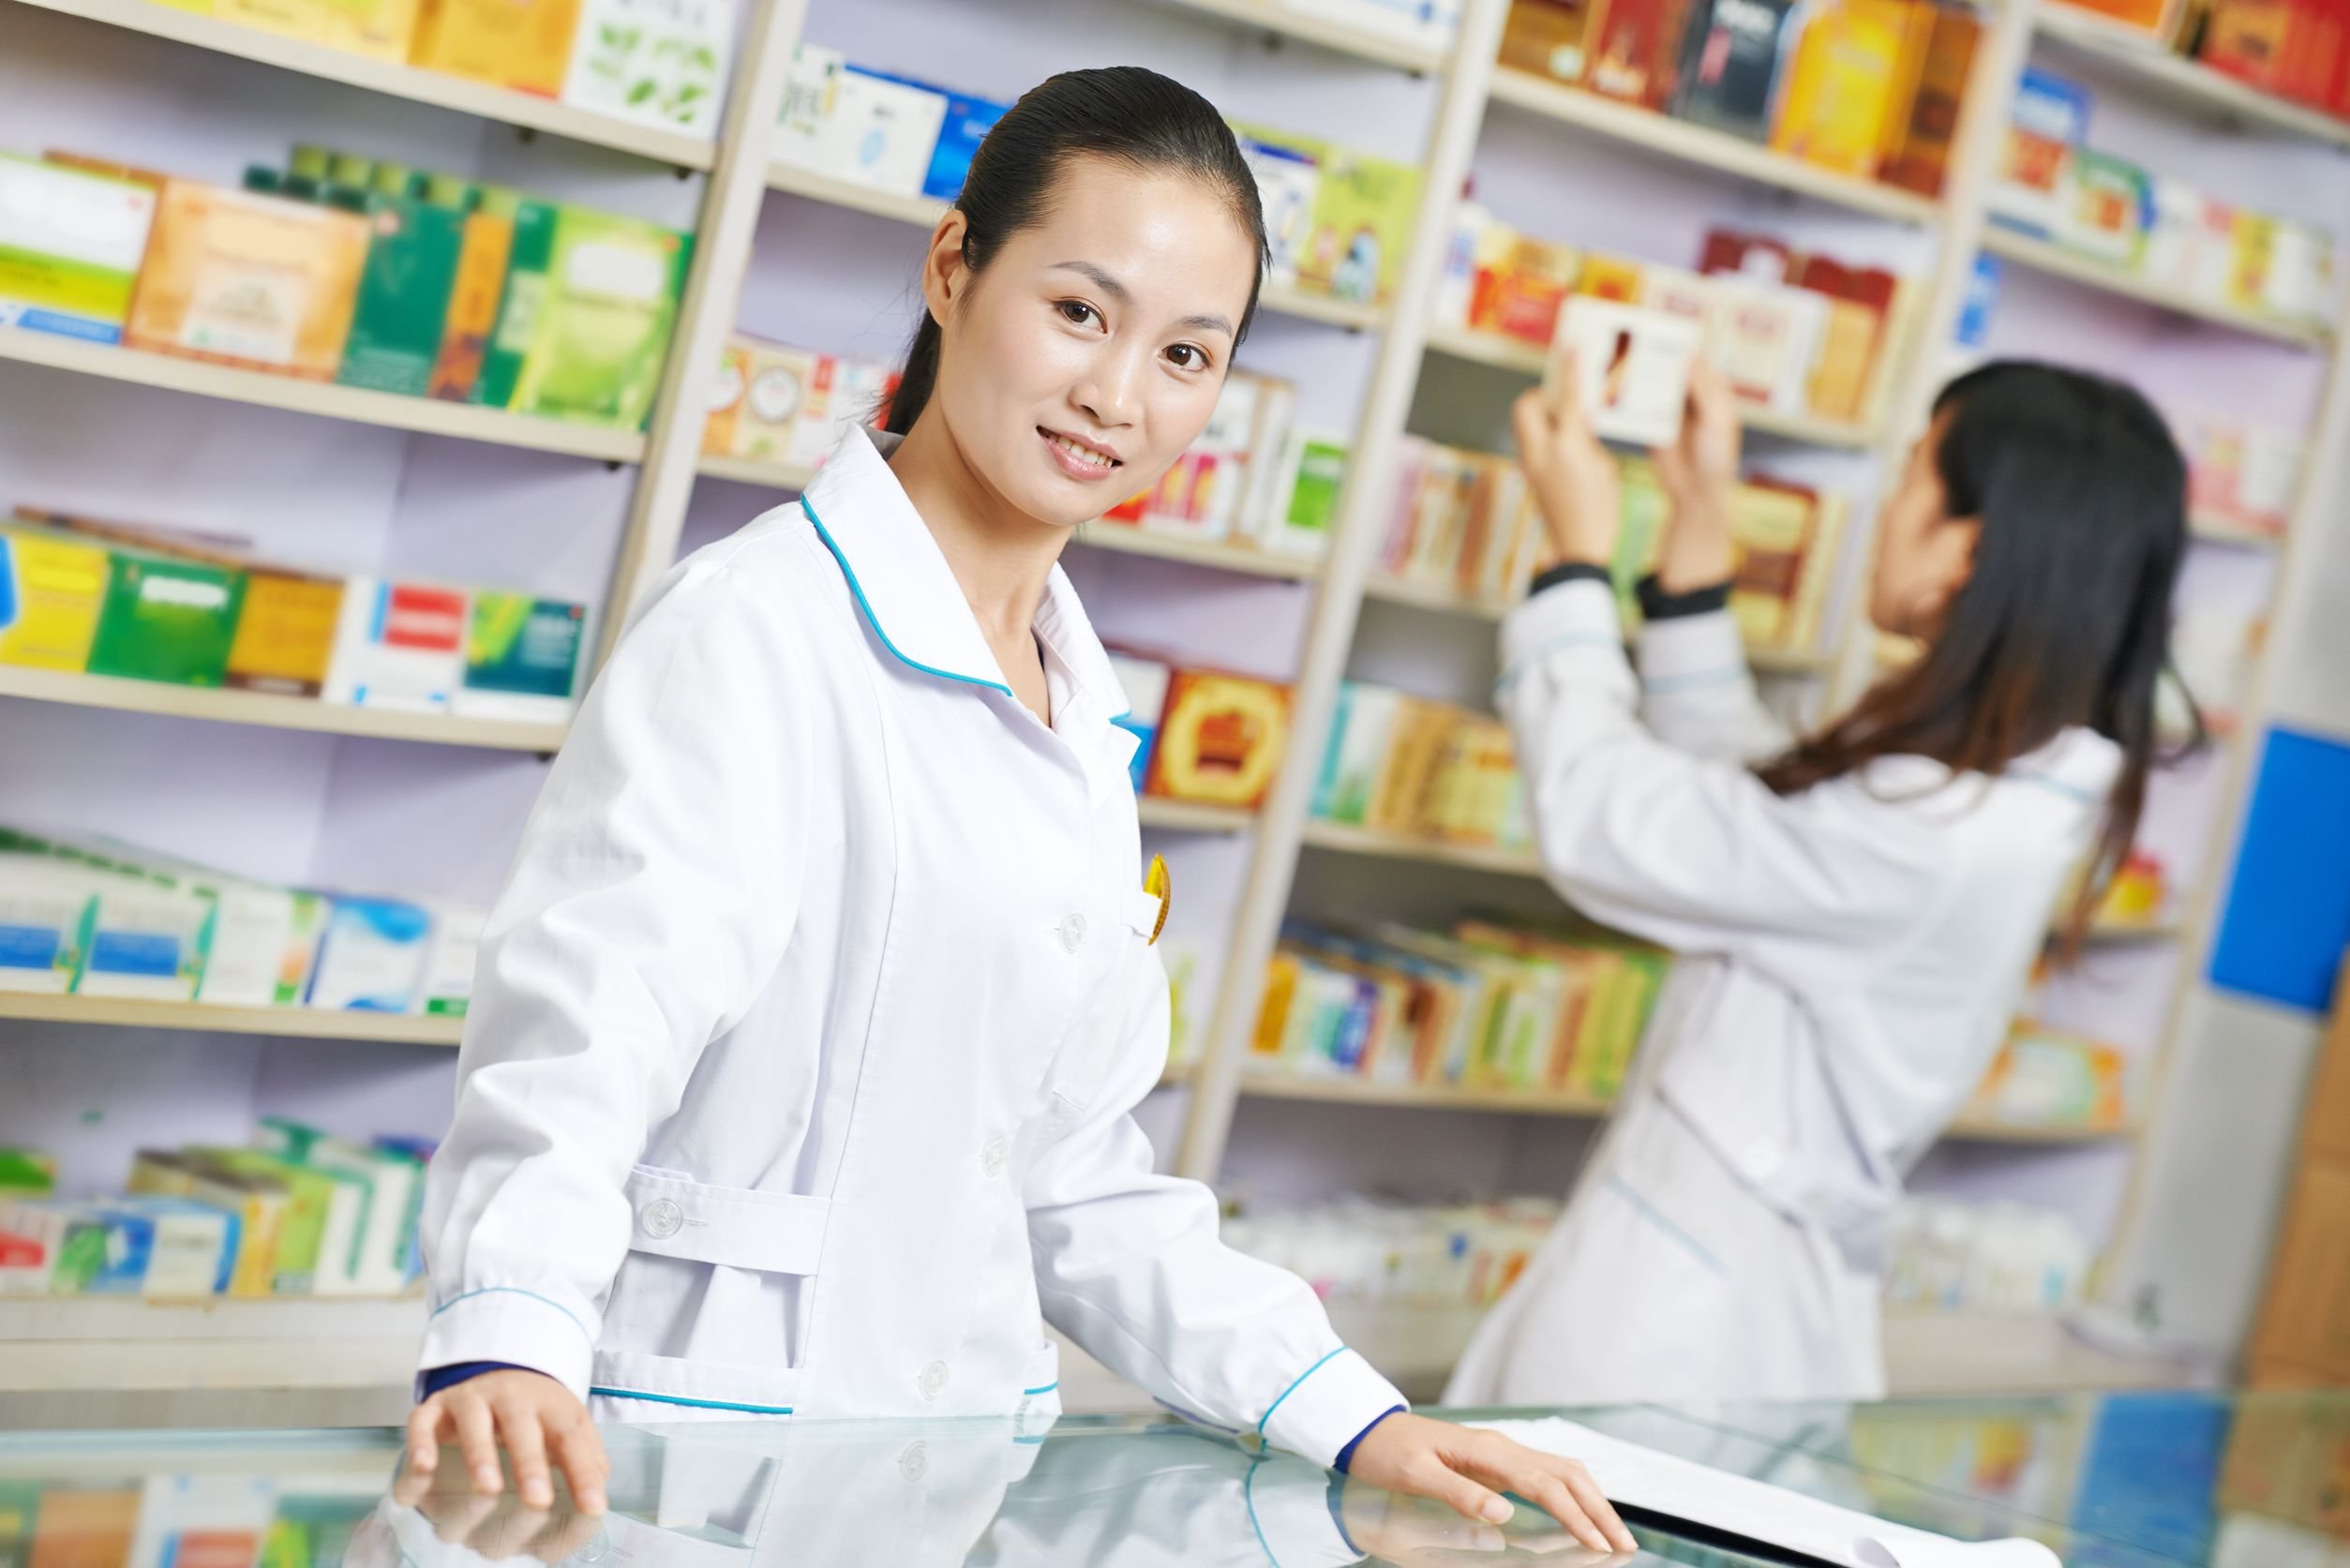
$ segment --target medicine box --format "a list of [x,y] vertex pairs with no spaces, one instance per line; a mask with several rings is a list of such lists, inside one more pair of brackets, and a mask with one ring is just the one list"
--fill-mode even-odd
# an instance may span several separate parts
[[702,137],[715,136],[730,59],[734,6],[730,0],[583,0],[561,93],[564,101],[593,112]]
[[516,411],[632,429],[642,426],[660,379],[692,249],[690,235],[616,215],[566,206],[555,224],[544,285],[507,407]]
[[104,343],[120,342],[155,213],[155,191],[130,181],[0,154],[0,326],[15,326]]
[[566,81],[581,7],[580,0],[423,0],[410,62],[417,66],[553,98],[561,96]]
[[89,542],[62,537],[45,530],[0,518],[0,663],[74,673],[85,671],[106,599],[112,560],[107,549]]
[[1167,798],[1251,809],[1260,804],[1279,765],[1289,733],[1289,692],[1279,684],[1245,677],[1184,670],[1172,677],[1146,780],[1147,793]]
[[447,712],[463,682],[469,622],[468,595],[464,590],[365,576],[351,579],[343,596],[334,654],[322,693],[324,701],[427,712]]
[[1701,347],[1703,327],[1687,317],[1580,294],[1568,297],[1562,311],[1549,374],[1560,375],[1571,353],[1579,402],[1594,432],[1603,438],[1647,447],[1670,445],[1679,434],[1692,366]]
[[431,913],[422,905],[398,900],[336,896],[333,901],[306,1001],[309,1006],[337,1010],[408,1013],[417,1008],[432,929]]
[[471,616],[463,681],[454,695],[453,710],[464,716],[560,724],[569,720],[574,705],[588,612],[586,605],[540,598],[525,593],[478,590],[471,594]]
[[89,868],[68,864],[39,854],[0,849],[0,990],[60,995],[70,992],[81,964],[82,946],[90,925],[97,876]]
[[124,336],[132,346],[324,380],[335,377],[348,337],[370,234],[365,218],[347,210],[174,178],[164,187],[148,254],[132,303]]

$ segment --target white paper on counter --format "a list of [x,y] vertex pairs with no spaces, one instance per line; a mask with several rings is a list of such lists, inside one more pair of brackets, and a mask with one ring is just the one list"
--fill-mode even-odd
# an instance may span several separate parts
[[1562,1419],[1479,1423],[1532,1448],[1581,1460],[1610,1501],[1818,1559],[1837,1568],[2063,1568],[2058,1557],[2042,1543],[2018,1538],[1973,1545],[1880,1520],[1785,1489],[1643,1447]]

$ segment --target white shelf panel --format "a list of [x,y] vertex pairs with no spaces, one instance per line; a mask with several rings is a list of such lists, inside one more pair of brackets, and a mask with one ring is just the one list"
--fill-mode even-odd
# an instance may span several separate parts
[[1962,1114],[1944,1133],[1947,1141],[2027,1145],[2072,1146],[2133,1142],[2139,1133],[2135,1124],[2103,1127],[2085,1127],[2058,1124],[2037,1125],[1998,1121]]
[[340,1300],[299,1297],[157,1304],[130,1298],[83,1296],[0,1301],[0,1392],[241,1390],[247,1391],[382,1389],[403,1387],[412,1376],[425,1313],[422,1297]]
[[1167,4],[1315,45],[1329,51],[1414,73],[1430,73],[1443,68],[1450,50],[1374,34],[1282,4],[1280,0],[1162,0]]
[[1531,850],[1449,844],[1440,841],[1376,831],[1359,827],[1312,818],[1303,825],[1302,839],[1307,845],[1344,853],[1457,866],[1522,877],[1540,877],[1543,874],[1539,857]]
[[[1367,580],[1364,591],[1368,599],[1414,606],[1435,612],[1494,621],[1502,620],[1512,606],[1444,586],[1376,575]],[[1834,663],[1831,654],[1787,650],[1749,649],[1746,655],[1751,669],[1761,675],[1817,676],[1826,673]]]
[[566,726],[416,713],[332,704],[310,698],[0,665],[0,695],[114,710],[359,737],[549,754],[561,749]]
[[[1427,339],[1428,351],[1459,360],[1489,366],[1531,378],[1542,377],[1547,355],[1541,348],[1496,334],[1474,331],[1450,324],[1431,328]],[[1741,405],[1741,426],[1751,433],[1823,448],[1860,451],[1874,445],[1878,432],[1869,426]]]
[[2207,323],[2307,350],[2323,349],[2332,336],[2324,326],[2280,320],[2144,279],[2102,261],[2073,253],[2054,244],[1994,226],[1985,226],[1981,246],[1987,252],[2031,270]]
[[[771,189],[927,229],[935,227],[950,204],[935,197],[891,194],[778,161],[771,166],[767,181]],[[1351,330],[1373,330],[1383,325],[1388,314],[1384,307],[1345,301],[1295,289],[1266,287],[1259,297],[1262,309]]]
[[[1320,575],[1320,559],[1286,555],[1218,542],[1200,541],[1131,525],[1102,521],[1083,526],[1070,541],[1074,545],[1171,560],[1247,575],[1302,581]],[[814,479],[814,470],[791,465],[706,455],[698,460],[697,470],[701,476],[796,493]]]
[[522,92],[402,64],[382,61],[143,0],[20,0],[26,4],[392,97],[624,152],[681,169],[708,171],[715,159],[713,140],[643,125]]
[[2192,114],[2250,129],[2275,130],[2335,146],[2350,146],[2350,123],[2263,91],[2178,53],[2120,24],[2056,1],[2040,7],[2034,19],[2037,33],[2062,52],[2090,59],[2124,73],[2143,91]]
[[640,461],[647,444],[643,433],[578,424],[446,401],[365,390],[13,328],[0,327],[0,359],[221,399],[384,427],[615,462]]
[[1941,211],[1938,202],[1895,187],[1837,172],[1772,150],[1759,143],[1552,82],[1524,71],[1504,67],[1494,73],[1491,100],[1669,157],[1879,217],[1919,225],[1934,222]]
[[1145,796],[1137,801],[1140,823],[1145,828],[1201,834],[1230,834],[1249,830],[1258,824],[1258,814],[1245,809],[1168,799]]
[[454,1048],[460,1042],[461,1019],[302,1008],[248,1008],[113,998],[0,992],[0,1020],[59,1023],[116,1027],[234,1033],[274,1037],[431,1045]]
[[1283,1075],[1269,1071],[1244,1072],[1239,1090],[1245,1097],[1339,1104],[1492,1112],[1511,1114],[1601,1118],[1609,1114],[1610,1102],[1585,1095],[1564,1095],[1509,1088],[1487,1088],[1435,1084],[1394,1084],[1347,1078]]

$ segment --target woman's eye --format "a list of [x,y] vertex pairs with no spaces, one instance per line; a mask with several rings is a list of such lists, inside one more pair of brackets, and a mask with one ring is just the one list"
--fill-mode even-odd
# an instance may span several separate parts
[[1204,367],[1207,362],[1205,353],[1195,346],[1187,344],[1177,344],[1171,347],[1168,351],[1179,367],[1187,369]]
[[1076,325],[1087,325],[1099,319],[1099,313],[1090,306],[1080,301],[1065,300],[1056,303],[1056,307],[1066,320]]

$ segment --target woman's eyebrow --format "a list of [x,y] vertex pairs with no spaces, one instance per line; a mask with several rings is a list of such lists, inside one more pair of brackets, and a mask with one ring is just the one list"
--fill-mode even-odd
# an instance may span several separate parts
[[[1081,260],[1070,260],[1052,264],[1054,269],[1072,271],[1087,278],[1115,303],[1123,306],[1132,304],[1131,291],[1115,276],[1096,263]],[[1229,319],[1220,314],[1194,314],[1180,319],[1175,325],[1181,328],[1220,333],[1229,337],[1235,335]]]

